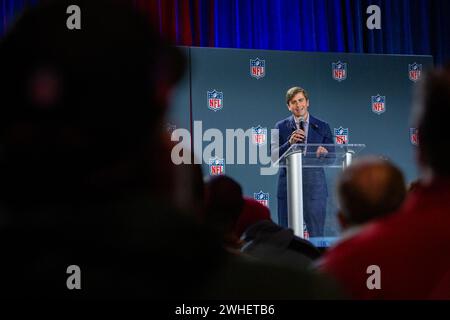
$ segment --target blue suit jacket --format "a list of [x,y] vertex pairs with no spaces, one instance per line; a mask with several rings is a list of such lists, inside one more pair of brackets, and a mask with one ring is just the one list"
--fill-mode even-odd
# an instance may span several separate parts
[[[325,199],[328,195],[325,174],[323,168],[303,168],[303,195],[305,200],[310,199]],[[334,144],[333,138],[330,127],[327,123],[316,118],[309,114],[309,125],[308,130],[307,143],[316,144]],[[288,150],[290,146],[288,139],[296,128],[294,116],[289,117],[280,121],[275,125],[275,129],[279,129],[279,156],[283,155]],[[278,187],[278,197],[283,198],[287,198],[287,184],[286,169],[282,167],[279,172]],[[333,150],[327,150],[330,152],[334,152],[334,147]]]

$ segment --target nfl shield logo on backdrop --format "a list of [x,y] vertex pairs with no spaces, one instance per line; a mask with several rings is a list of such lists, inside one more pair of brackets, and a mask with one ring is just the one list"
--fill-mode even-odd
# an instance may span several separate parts
[[344,63],[340,61],[336,62],[338,63],[332,63],[332,71],[333,79],[338,81],[340,82],[346,80],[347,76],[347,63]]
[[335,128],[334,131],[335,136],[336,144],[348,144],[348,132],[349,132],[348,128],[338,127],[340,128]]
[[372,96],[372,111],[378,115],[384,113],[386,110],[386,97],[378,94],[377,96]]
[[269,207],[269,193],[265,193],[262,191],[261,191],[257,193],[254,193],[254,199],[260,203],[266,206],[267,207]]
[[265,76],[265,60],[261,60],[258,58],[254,59],[250,59],[250,75],[255,78],[258,79],[259,79]]
[[209,167],[210,175],[216,176],[214,175],[220,175],[224,174],[224,159],[214,158],[213,158],[209,160]]
[[252,142],[257,145],[263,145],[266,143],[267,139],[267,128],[262,128],[259,124],[257,127],[253,127],[252,130]]
[[413,145],[417,146],[419,143],[418,133],[418,129],[416,128],[410,128],[410,141]]
[[219,92],[214,89],[213,91],[207,91],[207,98],[208,108],[216,112],[217,111],[221,110],[223,107],[223,92]]
[[409,72],[409,79],[414,82],[416,82],[419,80],[420,80],[422,68],[422,64],[419,64],[415,62],[415,63],[411,64],[410,63],[408,68]]

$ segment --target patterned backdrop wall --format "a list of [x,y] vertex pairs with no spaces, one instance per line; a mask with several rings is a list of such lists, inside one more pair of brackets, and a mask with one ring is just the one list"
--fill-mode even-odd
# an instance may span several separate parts
[[[256,198],[270,207],[273,220],[277,221],[277,202],[276,197],[277,175],[265,176],[260,173],[261,164],[250,164],[247,147],[244,164],[237,164],[236,145],[231,149],[226,147],[227,131],[241,129],[250,133],[248,143],[258,144],[264,151],[270,149],[270,131],[277,121],[290,116],[285,101],[285,92],[292,86],[302,86],[310,93],[310,114],[329,123],[337,143],[367,144],[362,154],[375,154],[391,160],[403,170],[407,181],[413,181],[417,176],[414,155],[417,142],[414,128],[411,124],[410,113],[413,89],[426,70],[433,67],[433,60],[431,56],[380,55],[333,53],[311,53],[276,51],[231,49],[197,48],[183,47],[189,61],[189,70],[174,96],[168,121],[170,129],[185,128],[191,132],[197,158],[202,160],[204,176],[226,173],[242,185],[245,195]],[[329,193],[325,233],[328,238],[340,235],[336,219],[336,203],[334,193],[334,184],[338,169],[326,169]],[[213,134],[208,134],[207,130],[212,128],[219,129],[223,136],[223,142]],[[212,158],[203,158],[202,152],[217,146]],[[230,153],[234,150],[234,158]]]

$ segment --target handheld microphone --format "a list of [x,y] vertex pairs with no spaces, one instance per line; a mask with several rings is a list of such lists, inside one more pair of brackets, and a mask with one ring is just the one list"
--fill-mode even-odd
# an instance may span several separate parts
[[[300,117],[299,124],[299,129],[304,131],[304,118],[302,117]],[[290,136],[292,136],[293,133],[298,129],[295,122],[294,123],[293,125],[292,123],[292,132]],[[303,139],[301,142],[300,140],[300,143],[304,143]]]
[[300,130],[304,131],[305,130],[304,125],[304,119],[302,116],[299,121],[299,126]]

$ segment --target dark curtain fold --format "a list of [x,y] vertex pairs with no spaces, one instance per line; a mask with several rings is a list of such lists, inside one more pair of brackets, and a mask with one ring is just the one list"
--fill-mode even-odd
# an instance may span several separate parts
[[19,14],[28,7],[37,4],[40,0],[0,0],[0,37],[6,32],[8,27],[12,24]]
[[[136,5],[150,14],[160,32],[171,39],[178,45],[193,46],[307,51],[400,54],[432,54],[437,65],[450,59],[450,1],[446,0],[133,0]],[[40,0],[2,0],[0,8],[0,35],[3,35],[6,29],[17,15],[28,6],[36,3]],[[380,6],[382,15],[382,30],[368,30],[366,26],[367,15],[366,10],[371,3]]]

